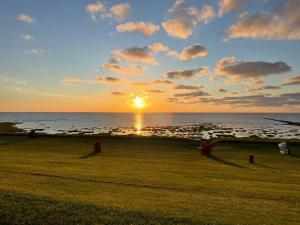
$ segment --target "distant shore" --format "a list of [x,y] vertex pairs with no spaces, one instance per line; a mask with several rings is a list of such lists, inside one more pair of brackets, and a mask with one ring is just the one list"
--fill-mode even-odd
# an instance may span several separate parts
[[[207,140],[205,139],[200,139],[196,140],[188,138],[172,137],[165,137],[153,135],[153,136],[128,135],[122,135],[100,134],[92,134],[86,135],[85,133],[71,134],[50,134],[39,132],[35,135],[38,137],[67,137],[90,138],[100,137],[111,138],[117,138],[115,139],[124,138],[149,139],[164,139],[188,141],[196,141]],[[251,143],[274,143],[287,142],[293,144],[300,144],[300,139],[295,139],[273,138],[249,137],[242,137],[244,138],[236,137],[220,137],[211,139],[211,141],[224,142],[228,142],[228,143],[232,142]],[[11,122],[4,122],[0,124],[0,136],[28,136],[28,131],[21,129],[17,127],[17,123]]]

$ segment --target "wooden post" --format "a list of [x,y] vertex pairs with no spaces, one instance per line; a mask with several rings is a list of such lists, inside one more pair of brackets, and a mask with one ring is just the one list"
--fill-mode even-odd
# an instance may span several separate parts
[[94,153],[100,153],[102,149],[101,142],[96,142],[94,145]]
[[254,164],[254,155],[249,155],[249,163]]

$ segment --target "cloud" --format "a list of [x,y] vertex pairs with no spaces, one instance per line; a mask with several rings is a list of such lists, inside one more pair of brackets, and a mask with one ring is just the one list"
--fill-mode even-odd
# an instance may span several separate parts
[[37,56],[45,53],[45,50],[40,48],[32,48],[34,49],[27,50],[26,49],[25,54],[29,54],[36,55]]
[[167,98],[167,101],[172,103],[176,103],[180,100],[179,99],[174,97],[171,97]]
[[154,94],[161,94],[166,92],[164,90],[152,89],[150,90],[146,90],[147,93]]
[[296,76],[288,78],[284,81],[283,85],[286,85],[284,86],[289,85],[296,85],[300,84],[300,75],[298,76]]
[[130,22],[122,24],[121,24],[117,26],[116,30],[119,32],[135,32],[143,36],[148,37],[153,35],[159,31],[160,27],[150,22],[147,23],[143,22]]
[[86,10],[90,15],[92,20],[97,21],[98,16],[102,17],[103,18],[112,18],[118,21],[124,20],[126,18],[131,14],[133,10],[129,3],[125,3],[113,5],[109,10],[102,2],[98,1],[95,3],[90,3],[86,6]]
[[220,88],[219,87],[218,92],[224,93],[228,92],[226,89]]
[[34,36],[27,34],[21,34],[22,39],[27,40],[25,41],[30,41],[30,40],[34,39]]
[[254,14],[245,13],[241,15],[238,21],[229,27],[227,34],[229,38],[248,38],[255,39],[278,40],[300,40],[300,4],[299,0],[288,0],[278,9],[272,12],[261,12]]
[[177,19],[172,19],[162,22],[162,25],[164,29],[167,33],[170,36],[182,39],[185,39],[189,37],[192,33],[193,27],[197,24],[192,21],[187,20],[183,18],[175,18]]
[[112,6],[110,10],[114,17],[119,21],[123,20],[129,16],[133,11],[132,6],[131,8],[130,4],[126,3],[122,3],[120,4],[119,4]]
[[116,57],[111,57],[113,58],[110,58],[109,63],[112,64],[118,64],[119,63],[118,59],[114,58]]
[[101,12],[105,12],[105,10],[106,10],[104,5],[99,1],[95,2],[97,3],[91,3],[86,6],[86,11],[91,14],[96,14]]
[[130,48],[117,50],[113,52],[114,56],[115,57],[124,59],[128,61],[132,61],[137,62],[151,64],[158,64],[155,59],[153,55],[153,51],[148,47],[147,46],[145,47],[132,47]]
[[183,93],[175,94],[174,97],[178,97],[187,99],[200,97],[203,96],[208,96],[209,94],[203,91],[199,90],[197,91],[190,92],[186,93]]
[[64,86],[70,86],[74,84],[75,83],[81,82],[80,81],[80,80],[76,78],[69,76],[65,76],[67,77],[64,77],[62,81],[61,81]]
[[206,49],[203,46],[196,44],[187,47],[183,49],[183,51],[179,54],[174,51],[169,51],[168,55],[173,56],[178,59],[184,61],[189,61],[200,57],[204,57],[208,55],[208,53]]
[[158,85],[174,85],[174,82],[167,80],[156,80],[152,82],[153,84]]
[[204,5],[202,9],[198,12],[197,17],[198,21],[202,21],[206,24],[210,22],[211,20],[215,18],[216,14],[213,8],[214,7],[212,7],[208,5]]
[[144,72],[142,68],[138,66],[134,65],[130,65],[129,67],[123,67],[116,64],[107,63],[102,65],[102,68],[109,71],[114,72],[118,74],[127,75],[142,75]]
[[174,89],[181,90],[197,90],[201,88],[203,88],[203,86],[188,85],[184,85],[180,84],[176,86],[175,85]]
[[105,82],[112,83],[119,82],[120,80],[120,79],[113,77],[111,77],[107,76],[109,77],[104,77],[98,76],[95,80],[90,83],[101,83]]
[[194,27],[200,22],[207,23],[215,17],[215,12],[211,6],[205,5],[200,10],[195,7],[184,7],[181,5],[185,2],[182,0],[177,0],[173,5],[168,11],[168,14],[170,18],[161,23],[167,34],[170,36],[181,39],[185,39],[192,35]]
[[230,105],[234,105],[246,107],[252,106],[267,107],[293,106],[299,106],[300,104],[300,92],[295,92],[297,93],[287,93],[281,94],[277,96],[269,96],[261,94],[256,95],[236,96],[230,96],[217,99],[218,98],[199,98],[199,103],[211,103],[219,105],[223,104]]
[[277,90],[281,88],[278,86],[266,85],[268,86],[264,86],[259,88],[248,88],[247,91],[255,92],[258,91],[273,90]]
[[260,80],[260,78],[274,74],[278,74],[287,72],[291,71],[292,68],[284,62],[271,62],[257,61],[251,62],[253,61],[247,61],[249,62],[239,60],[233,57],[227,58],[222,58],[218,63],[215,70],[216,74],[227,77],[233,82],[237,82],[238,81],[247,79],[254,80]]
[[18,20],[19,20],[28,24],[31,24],[36,22],[34,18],[28,15],[24,14],[20,14],[19,16],[18,14]]
[[157,42],[155,44],[154,42],[151,46],[150,44],[149,47],[152,51],[156,52],[160,52],[169,51],[169,48],[161,43]]
[[225,14],[232,11],[236,11],[242,8],[249,0],[220,0],[218,1],[219,9],[218,16],[221,17]]
[[280,89],[280,86],[276,86],[268,85],[269,86],[265,86],[258,88],[251,88],[247,89],[247,91],[252,92],[254,92],[266,90],[276,90]]
[[111,95],[118,96],[124,96],[127,94],[123,92],[119,92],[115,91],[116,92],[111,92]]
[[186,79],[191,78],[193,77],[207,74],[209,72],[209,68],[207,67],[200,67],[200,68],[192,70],[175,71],[171,71],[164,74],[164,75],[166,78],[177,79]]
[[167,80],[153,80],[155,81],[141,82],[137,82],[133,83],[133,85],[138,86],[173,86],[175,83],[171,81]]
[[116,60],[117,62],[111,64],[117,64],[121,58],[125,60],[142,63],[157,65],[159,64],[156,60],[154,56],[158,53],[161,52],[167,52],[167,55],[169,55],[171,51],[168,47],[163,44],[159,42],[154,43],[147,46],[141,47],[136,46],[124,49],[119,49],[112,52],[114,61]]

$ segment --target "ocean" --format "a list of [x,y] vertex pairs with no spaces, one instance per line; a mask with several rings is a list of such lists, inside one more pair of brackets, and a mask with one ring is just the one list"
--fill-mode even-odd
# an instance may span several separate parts
[[188,138],[196,138],[227,137],[244,137],[255,136],[273,138],[300,138],[300,126],[288,125],[278,122],[265,119],[270,118],[296,122],[300,122],[300,113],[59,113],[30,113],[2,112],[0,115],[0,122],[16,122],[18,127],[28,130],[35,129],[39,132],[51,134],[59,133],[64,134],[92,134],[109,133],[112,135],[131,135],[133,134],[147,136],[151,135],[164,136],[172,136]]

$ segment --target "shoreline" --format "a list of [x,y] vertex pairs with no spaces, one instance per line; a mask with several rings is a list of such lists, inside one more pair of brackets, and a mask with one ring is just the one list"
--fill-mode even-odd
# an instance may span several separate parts
[[102,113],[87,114],[81,113],[71,114],[73,113],[51,113],[45,114],[41,113],[34,114],[30,113],[18,114],[0,114],[0,118],[2,122],[8,121],[17,123],[18,128],[28,130],[34,130],[38,133],[54,134],[73,135],[83,134],[84,135],[123,135],[156,136],[176,137],[194,139],[231,138],[254,137],[277,139],[300,139],[300,127],[276,121],[267,120],[266,118],[272,118],[280,120],[295,121],[300,121],[300,114],[275,116],[275,114],[263,114],[257,115],[249,113],[245,114],[215,114],[211,115],[207,114],[199,114],[192,115],[195,113],[181,114],[170,113],[160,114],[144,113],[143,112],[128,114],[120,113],[116,114]]
[[[100,134],[88,134],[84,133],[74,134],[70,133],[66,134],[61,134],[59,133],[55,134],[51,134],[40,132],[36,133],[36,137],[59,137],[82,138],[97,138],[97,137],[101,138],[124,139],[150,139],[163,140],[161,139],[169,140],[173,140],[193,142],[199,142],[207,140],[213,141],[217,141],[219,143],[263,143],[269,143],[267,144],[274,143],[287,142],[293,144],[300,144],[300,139],[294,138],[289,139],[285,138],[273,138],[251,137],[220,137],[208,139],[197,139],[178,137],[173,136],[173,137],[162,136],[154,135],[146,136],[133,134],[127,135],[114,135],[106,133]],[[28,131],[21,129],[16,126],[19,123],[9,122],[2,122],[0,125],[0,136],[28,136]]]

